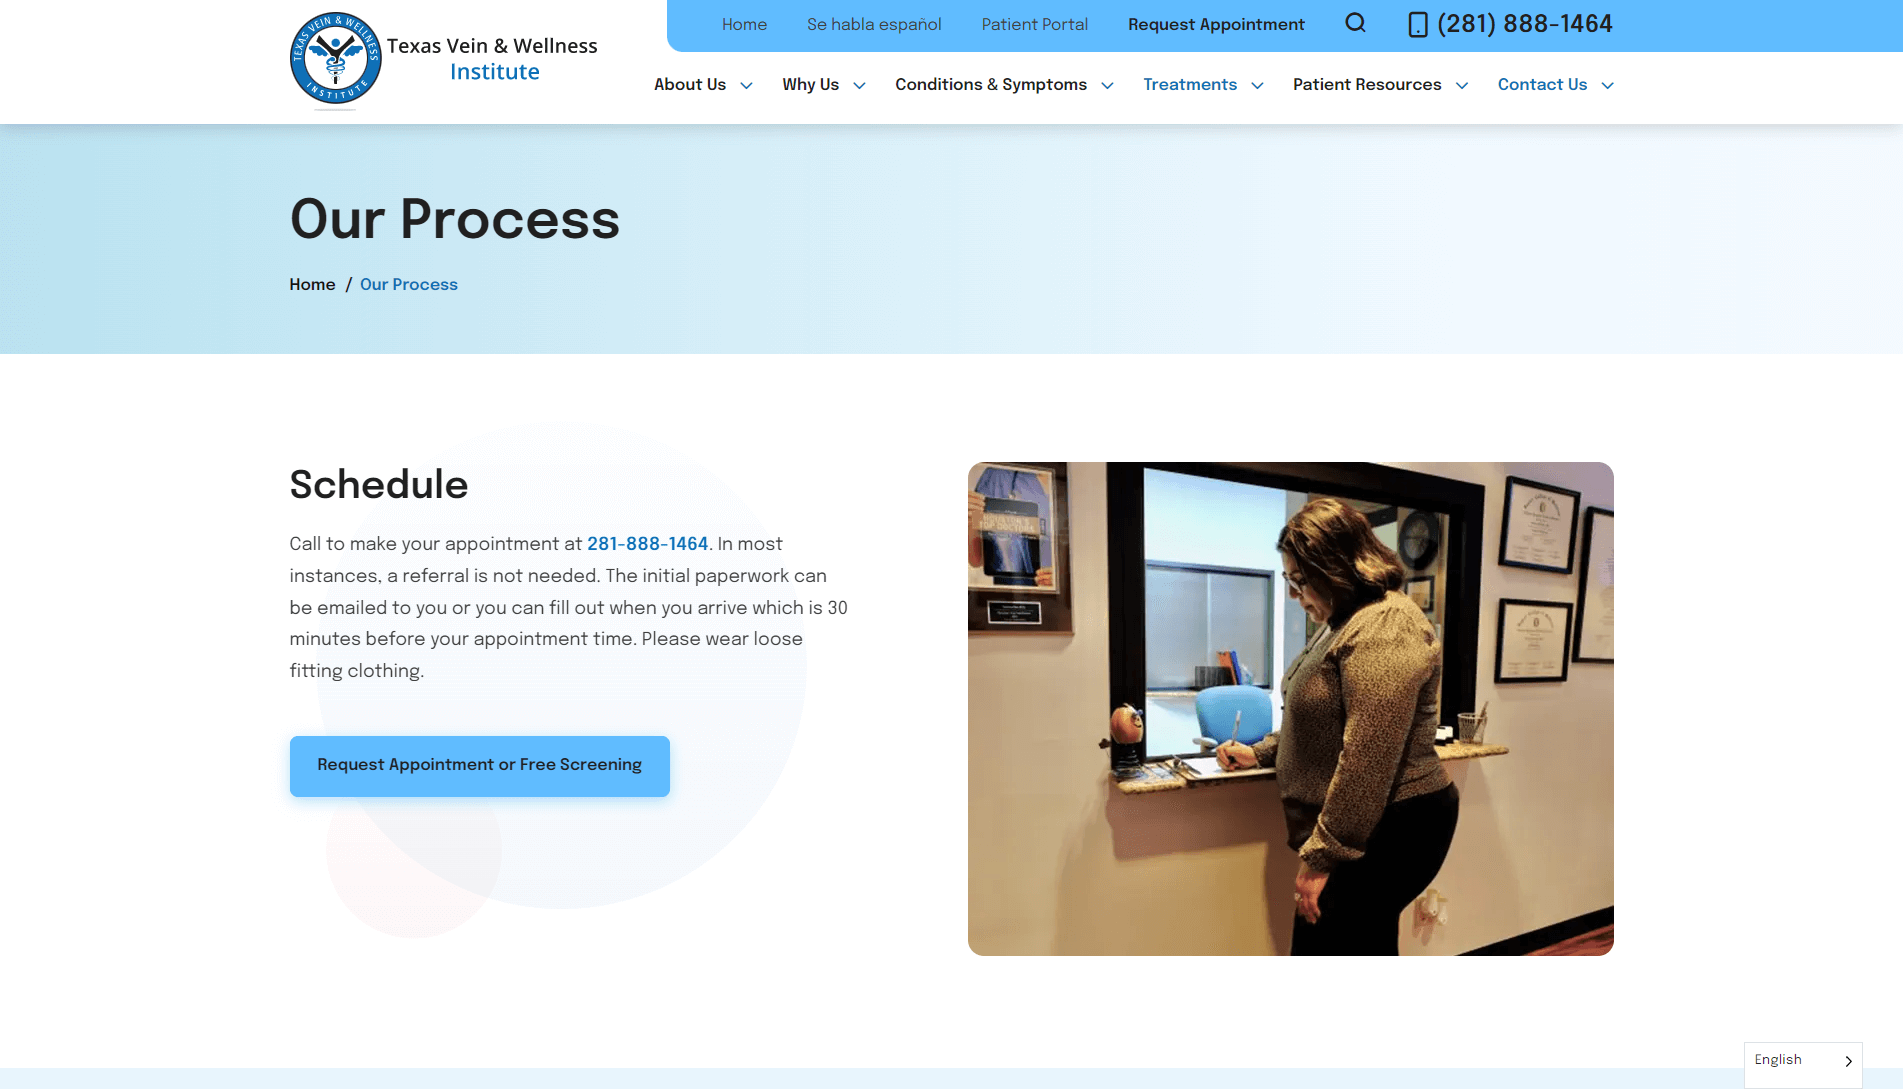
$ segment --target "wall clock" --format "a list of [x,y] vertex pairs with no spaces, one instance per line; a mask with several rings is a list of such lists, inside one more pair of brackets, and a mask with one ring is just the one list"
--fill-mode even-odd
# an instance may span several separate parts
[[1416,570],[1424,569],[1433,563],[1441,545],[1442,535],[1439,517],[1429,512],[1415,509],[1405,520],[1398,535],[1399,553],[1408,566]]

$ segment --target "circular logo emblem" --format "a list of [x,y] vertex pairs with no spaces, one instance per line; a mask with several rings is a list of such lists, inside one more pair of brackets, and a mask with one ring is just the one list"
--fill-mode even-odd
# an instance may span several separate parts
[[314,99],[331,103],[351,101],[368,92],[379,75],[381,60],[380,43],[371,28],[361,20],[349,14],[334,12],[317,16],[302,26],[293,41],[290,60],[292,73],[301,88]]

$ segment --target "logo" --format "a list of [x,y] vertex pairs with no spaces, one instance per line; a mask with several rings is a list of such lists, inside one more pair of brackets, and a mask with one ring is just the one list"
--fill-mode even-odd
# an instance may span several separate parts
[[1548,496],[1535,494],[1522,506],[1526,513],[1537,518],[1547,518],[1556,519],[1561,517],[1562,512],[1556,501]]
[[290,60],[292,73],[301,88],[315,100],[332,103],[353,101],[369,91],[377,79],[381,64],[381,47],[375,33],[361,20],[349,14],[334,12],[317,16],[305,23],[294,38]]

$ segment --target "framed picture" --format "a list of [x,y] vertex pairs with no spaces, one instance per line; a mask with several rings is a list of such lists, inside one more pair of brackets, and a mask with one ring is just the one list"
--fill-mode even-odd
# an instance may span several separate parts
[[968,474],[967,558],[968,628],[970,632],[1031,633],[1071,633],[1067,464],[1063,463],[981,462],[971,467]]
[[1568,674],[1568,643],[1572,625],[1573,604],[1566,602],[1502,599],[1499,606],[1499,628],[1496,648],[1495,683],[1564,682]]
[[1420,576],[1406,579],[1404,585],[1404,591],[1409,598],[1417,604],[1425,615],[1431,616],[1435,608],[1436,577],[1432,576]]
[[1572,490],[1507,476],[1498,564],[1566,574],[1572,573],[1574,560],[1574,539],[1578,518],[1580,494]]
[[1612,664],[1614,658],[1614,628],[1613,511],[1589,506],[1586,510],[1581,549],[1583,559],[1580,568],[1577,625],[1574,631],[1572,661]]

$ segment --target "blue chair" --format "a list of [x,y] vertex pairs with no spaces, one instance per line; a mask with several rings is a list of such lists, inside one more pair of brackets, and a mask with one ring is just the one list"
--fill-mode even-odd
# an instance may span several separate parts
[[[1229,685],[1202,689],[1196,696],[1196,711],[1200,736],[1196,743],[1206,751],[1231,738],[1232,730],[1238,743],[1254,745],[1273,731],[1274,700],[1270,691],[1250,685]],[[1237,724],[1238,711],[1241,715],[1239,728]]]

